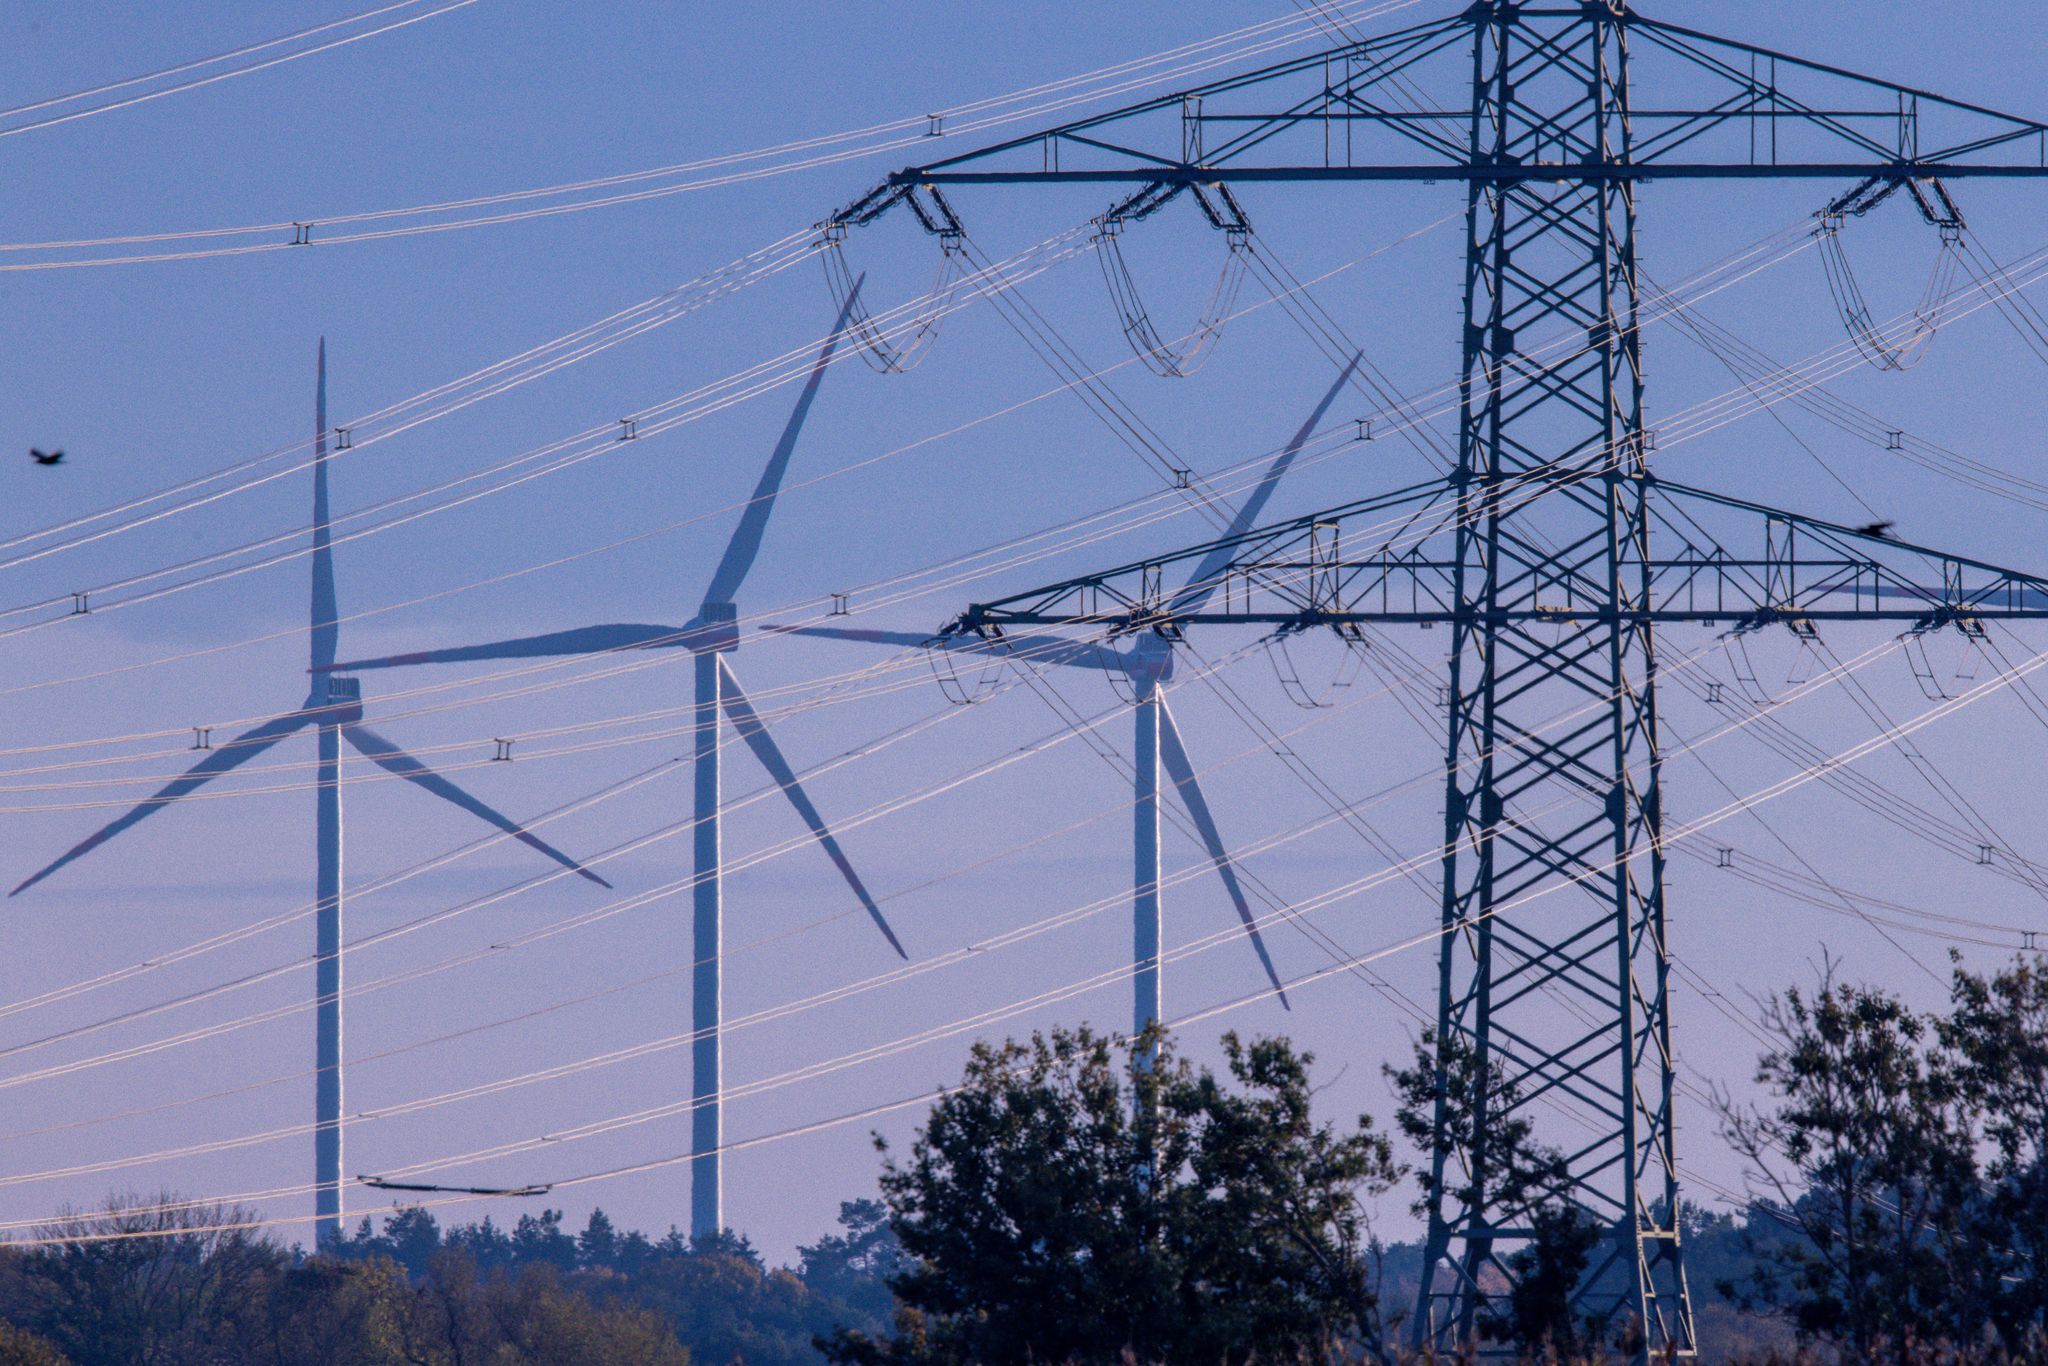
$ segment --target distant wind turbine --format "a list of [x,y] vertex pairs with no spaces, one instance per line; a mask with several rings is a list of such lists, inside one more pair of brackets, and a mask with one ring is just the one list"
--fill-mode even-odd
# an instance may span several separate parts
[[724,1228],[722,1200],[722,949],[720,716],[722,711],[791,803],[891,947],[902,958],[908,954],[722,657],[740,647],[735,599],[757,557],[798,437],[857,300],[858,280],[818,355],[791,415],[711,579],[696,615],[682,626],[614,622],[474,645],[343,662],[332,668],[362,670],[431,664],[597,654],[627,649],[684,648],[695,654],[692,1167],[692,1235],[711,1236]]
[[332,554],[328,484],[325,339],[318,350],[310,640],[313,677],[309,694],[300,708],[274,718],[216,747],[184,774],[19,884],[10,894],[16,896],[155,813],[303,729],[316,729],[318,749],[316,816],[316,1247],[342,1237],[342,880],[341,745],[344,741],[378,766],[467,811],[602,887],[611,884],[362,724],[360,681],[332,672],[338,648],[339,615]]
[[[1140,1033],[1162,1018],[1159,799],[1162,762],[1245,926],[1246,933],[1282,1005],[1290,1005],[1164,694],[1175,668],[1174,641],[1149,631],[1123,649],[1064,637],[1006,633],[1000,641],[964,636],[935,638],[914,633],[854,628],[769,626],[770,631],[904,647],[923,647],[1003,658],[1031,666],[1046,665],[1119,673],[1130,682],[1134,698],[1135,738],[1134,875],[1133,896],[1134,1027]],[[1219,541],[1169,601],[1173,613],[1195,612],[1221,587],[1218,576],[1237,549],[1227,542],[1253,527],[1271,495],[1363,358],[1354,356],[1286,447],[1277,455],[1230,522]]]

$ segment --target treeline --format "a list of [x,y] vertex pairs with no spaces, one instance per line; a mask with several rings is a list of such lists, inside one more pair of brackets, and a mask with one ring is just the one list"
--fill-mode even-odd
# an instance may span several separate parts
[[693,1242],[674,1230],[659,1238],[617,1229],[600,1209],[572,1236],[556,1210],[522,1217],[508,1231],[487,1220],[443,1229],[426,1209],[398,1209],[375,1225],[367,1218],[340,1244],[312,1258],[250,1227],[256,1216],[231,1207],[197,1206],[167,1196],[118,1200],[111,1209],[43,1231],[54,1242],[0,1251],[0,1366],[125,1366],[129,1363],[317,1363],[326,1366],[577,1366],[746,1362],[758,1366],[816,1366],[816,1341],[844,1329],[879,1329],[894,1305],[886,1281],[901,1257],[882,1207],[872,1200],[846,1204],[838,1232],[802,1249],[796,1267],[771,1269],[744,1238],[730,1233]]
[[[1600,1228],[1571,1199],[1566,1158],[1540,1142],[1508,1076],[1463,1039],[1422,1038],[1407,1065],[1387,1070],[1396,1103],[1390,1124],[1316,1116],[1311,1059],[1282,1039],[1226,1040],[1221,1073],[1181,1058],[1163,1034],[1116,1040],[1082,1029],[974,1048],[963,1081],[939,1098],[908,1149],[883,1152],[879,1200],[844,1204],[839,1230],[773,1269],[736,1233],[700,1241],[619,1230],[599,1211],[573,1234],[555,1211],[443,1229],[427,1210],[399,1210],[309,1259],[265,1236],[245,1213],[144,1200],[48,1230],[37,1244],[0,1252],[0,1364],[251,1362],[442,1366],[631,1361],[876,1366],[1366,1361],[1407,1339],[1421,1255],[1377,1239],[1369,1216],[1383,1197],[1485,1199],[1498,1218],[1533,1232],[1482,1272],[1494,1293],[1468,1344],[1535,1361],[1629,1359],[1645,1349],[1644,1325],[1591,1309],[1617,1300]],[[1883,990],[1824,979],[1769,1002],[1754,1102],[1723,1105],[1722,1128],[1756,1182],[1744,1218],[1684,1209],[1679,1222],[1708,1361],[1782,1360],[1795,1347],[1838,1362],[2048,1362],[2048,973],[2019,960],[1991,976],[1956,970],[1946,1008],[1920,1014]]]
[[[886,1336],[897,1307],[888,1280],[910,1268],[880,1201],[843,1204],[838,1232],[801,1249],[794,1267],[772,1268],[737,1234],[694,1243],[673,1229],[659,1238],[618,1228],[600,1209],[573,1235],[557,1210],[522,1216],[508,1230],[490,1220],[443,1227],[427,1209],[403,1208],[361,1222],[339,1246],[316,1258],[254,1232],[222,1229],[254,1217],[232,1207],[188,1205],[163,1195],[117,1201],[114,1208],[45,1231],[74,1241],[0,1252],[0,1366],[97,1366],[101,1363],[331,1363],[335,1366],[620,1362],[818,1364],[819,1346]],[[1696,1279],[1726,1278],[1752,1269],[1741,1217],[1689,1209],[1684,1223]],[[1379,1295],[1391,1305],[1412,1299],[1421,1248],[1401,1243],[1378,1250],[1375,1269]],[[1790,1337],[1723,1314],[1710,1317],[1722,1345],[1766,1347]]]

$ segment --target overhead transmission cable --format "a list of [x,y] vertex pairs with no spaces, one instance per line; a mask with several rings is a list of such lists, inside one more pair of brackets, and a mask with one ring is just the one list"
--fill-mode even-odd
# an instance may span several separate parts
[[[727,1022],[721,1027],[728,1031],[782,1018],[876,988],[931,973],[1122,905],[1125,895],[1116,893],[1039,921],[976,940],[967,947],[898,967],[875,977],[760,1010]],[[379,1105],[355,1118],[389,1119],[436,1105],[587,1070],[591,1066],[610,1065],[685,1046],[702,1035],[697,1031],[635,1044],[576,1062],[399,1103]],[[105,1171],[171,1156],[189,1156],[312,1131],[310,1125],[293,1127],[183,1148],[174,1153],[93,1163],[92,1170]],[[1202,876],[1210,865],[1206,859],[1170,874],[1165,885],[1178,886]],[[57,1172],[20,1173],[0,1179],[0,1186],[78,1173],[76,1168]],[[1067,827],[1068,831],[1110,816],[1128,813],[1129,804],[1120,804]],[[1089,723],[1091,727],[1111,718],[1114,708]],[[659,976],[688,970],[685,966]]]
[[[616,452],[622,442],[653,436],[707,417],[791,381],[805,369],[795,359],[781,358],[692,393],[665,400],[622,422],[593,427],[529,450],[485,470],[461,474],[429,488],[398,495],[336,520],[341,523],[443,494],[437,501],[334,536],[337,545],[409,524]],[[310,552],[302,543],[305,529],[296,526],[223,551],[213,552],[179,564],[134,574],[86,590],[94,612],[130,607],[293,561]],[[0,610],[0,618],[42,612],[65,604],[64,614],[44,616],[0,631],[0,638],[49,629],[76,615],[77,592]],[[1081,247],[1031,260],[994,288],[1006,288],[1056,265]],[[194,576],[107,602],[106,595],[139,586],[189,567],[204,569]],[[204,567],[251,554],[257,557],[211,570]],[[496,480],[480,488],[464,488],[495,476]]]
[[[1344,348],[1352,345],[1342,332],[1341,326],[1323,310],[1311,291],[1299,291],[1300,301],[1312,306],[1322,317],[1313,319],[1304,316],[1303,310],[1298,307],[1289,307],[1288,312],[1303,324],[1304,330],[1311,332],[1311,339],[1317,341],[1319,345],[1324,347],[1326,355],[1330,353],[1331,348],[1323,343],[1323,338],[1328,338],[1335,343],[1338,354],[1342,354]],[[1295,284],[1290,273],[1285,271],[1285,267],[1275,262],[1267,273],[1275,278],[1274,283],[1277,295],[1279,282],[1285,280],[1288,284]],[[1842,903],[1849,913],[1861,917],[1882,935],[1889,939],[1889,935],[1858,908],[1844,898]],[[1400,412],[1400,405],[1388,399],[1384,387],[1376,383],[1375,391],[1386,405]],[[1424,449],[1424,454],[1436,454],[1440,463],[1449,463],[1444,452]],[[1916,327],[1925,321],[1917,312],[1914,319]],[[1682,323],[1687,319],[1684,312],[1677,315]],[[1903,948],[1894,941],[1890,941],[1904,953]],[[1917,966],[1925,967],[1916,959],[1912,959]],[[1365,375],[1370,378],[1373,372],[1368,370]],[[1266,263],[1261,259],[1260,264],[1265,267]],[[1700,762],[1704,765],[1706,761],[1702,758]],[[1775,417],[1775,409],[1771,409]]]
[[[0,138],[11,137],[144,103],[268,69],[406,27],[473,4],[479,0],[400,0],[333,21],[91,88],[0,110]],[[224,70],[206,70],[246,57],[255,59]],[[280,53],[273,50],[309,39],[313,43]],[[20,122],[20,116],[38,114],[42,117]],[[151,84],[180,77],[165,85]]]
[[[1299,45],[1312,31],[1297,17],[1283,16],[1168,51],[998,97],[846,131],[792,140],[768,147],[542,187],[366,212],[303,215],[277,222],[57,241],[0,244],[0,252],[71,252],[226,240],[265,234],[276,235],[273,241],[112,255],[91,255],[0,265],[0,273],[218,258],[270,251],[365,242],[509,223],[634,203],[835,165],[944,138],[965,136],[1160,85]],[[448,217],[468,210],[557,199],[587,191],[664,181],[650,187],[500,212]],[[1360,19],[1374,19],[1411,6],[1420,0],[1379,0],[1354,6]],[[383,227],[357,226],[406,219],[428,220]]]
[[[38,604],[39,606],[42,605],[48,605],[46,604]],[[601,429],[604,430],[609,430],[608,428],[606,429]],[[298,553],[305,553],[302,551]],[[1404,239],[1400,239],[1402,240],[1406,240],[1405,237]],[[1377,254],[1376,251],[1375,253],[1371,253],[1373,254]],[[1253,306],[1257,308],[1257,305]],[[18,610],[23,610],[21,609],[15,609]],[[1339,268],[1342,269],[1342,267]],[[1435,225],[1430,225],[1433,226]],[[1413,235],[1412,233],[1411,236]]]
[[[815,234],[807,227],[703,274],[541,344],[341,424],[334,431],[349,434],[349,444],[328,453],[334,460],[560,369],[787,269],[815,252]],[[166,512],[156,512],[120,525],[115,531],[129,530],[267,483],[276,478],[312,467],[314,441],[307,437],[93,512],[0,540],[0,550],[12,550],[132,512],[289,457],[301,457],[287,469],[251,478],[226,490],[214,490]],[[87,540],[71,536],[65,548],[104,538],[104,529]],[[0,570],[28,561],[19,555],[0,561]]]
[[[33,1074],[18,1074],[15,1078],[0,1079],[0,1088],[20,1084],[24,1081],[46,1079],[50,1076],[67,1074],[83,1066],[93,1066],[109,1061],[116,1061],[157,1051],[167,1043],[190,1042],[218,1036],[223,1026],[207,1026],[172,1040],[141,1046],[141,1053],[133,1048],[118,1050],[114,1053],[100,1055],[95,1059],[78,1060]],[[650,900],[682,890],[694,883],[694,878],[687,878],[667,888],[657,889],[649,893],[637,895],[573,918],[566,922],[520,937],[518,943],[534,942],[617,914],[626,909],[634,909]],[[496,894],[459,905],[449,911],[418,919],[396,929],[378,934],[372,938],[379,941],[401,933],[409,933],[417,929],[502,900],[505,895],[514,895],[520,890],[550,881],[550,875],[543,875],[528,880],[503,894]],[[490,952],[498,951],[505,946],[494,946],[492,950],[459,955],[456,959],[399,974],[399,980],[412,980],[469,961],[474,961]],[[680,830],[688,828],[689,822],[683,822],[600,855],[597,861],[601,862],[615,856],[621,851],[640,847]],[[306,1007],[302,1005],[262,1012],[227,1024],[226,1028],[233,1029],[286,1016]],[[1434,770],[1428,770],[1407,782],[1385,790],[1376,800],[1384,800],[1403,787],[1419,781],[1429,781],[1438,776]],[[120,1022],[158,1013],[164,1006],[147,1008],[140,1012],[127,1012],[111,1021],[85,1028],[95,1030],[110,1022]],[[1339,811],[1313,822],[1310,826],[1291,834],[1290,839],[1309,829],[1318,829],[1340,821],[1345,813]],[[857,816],[850,822],[841,823],[843,829],[863,824],[881,814],[887,814],[887,810],[876,808]],[[1895,641],[1891,646],[1881,647],[1868,653],[1848,667],[1859,667],[1897,647]],[[802,846],[805,841],[795,840],[784,846],[776,846],[762,852],[760,858],[776,857],[792,848]],[[188,1004],[220,993],[216,988],[168,1004]],[[955,780],[916,798],[923,801],[934,791],[950,790],[969,778]],[[76,1037],[81,1030],[75,1027],[45,1041],[55,1041],[60,1038]],[[302,961],[263,974],[264,978],[304,965]],[[1421,857],[1424,863],[1432,862],[1441,856],[1441,850],[1432,850]],[[372,984],[362,984],[350,991],[351,995],[366,988],[389,985],[388,981]],[[1743,723],[1734,723],[1707,740],[1717,739],[1728,730],[1738,728]],[[0,1051],[0,1056],[21,1052],[22,1045]],[[249,980],[228,984],[228,989],[250,984]],[[1121,895],[1110,899],[1109,904],[1121,904]],[[1820,686],[1832,681],[1831,677],[1812,686]],[[883,807],[895,809],[892,804],[885,803]]]
[[[2048,484],[1923,439],[1817,384],[1798,388],[1784,396],[1842,433],[1974,489],[2048,512]],[[1787,369],[1762,350],[1700,312],[1696,304],[1681,304],[1672,316],[1679,329],[1743,381],[1762,390],[1766,398]],[[2002,305],[2025,296],[1995,285],[1993,299]],[[1776,402],[1768,402],[1768,410],[1777,412]],[[1863,506],[1875,516],[1881,516],[1865,502]]]
[[[939,1027],[730,1089],[731,1094],[765,1088],[894,1055],[935,1039],[955,1036],[1123,980],[1139,969],[1134,964],[1074,982]],[[506,1157],[612,1132],[686,1112],[696,1103],[689,1100],[595,1120],[533,1139],[517,1140],[474,1151],[415,1163],[387,1174],[400,1177]],[[1373,952],[1367,962],[1425,944],[1541,898],[1606,870],[1605,866],[1583,870],[1562,881],[1521,893],[1506,904],[1492,906],[1454,923],[1437,926]],[[1829,763],[1850,763],[1968,705],[2011,681],[2003,677],[1984,683],[1963,697],[1945,700],[1909,721],[1831,757]],[[1812,771],[1788,776],[1681,825],[1665,837],[1681,842],[1754,806],[1796,789],[1815,775]],[[1178,1027],[1197,1022],[1276,994],[1270,986],[1194,1012],[1174,1022]],[[1239,937],[1241,929],[1234,927],[1164,952],[1163,961],[1177,962]],[[1327,979],[1349,969],[1349,964],[1334,964],[1293,979],[1283,986],[1295,987]],[[1321,906],[1355,894],[1355,883],[1373,880],[1370,875],[1317,896]],[[200,1207],[225,1197],[164,1203],[163,1210]],[[235,1198],[270,1198],[303,1192],[291,1189],[246,1193]],[[2048,652],[2025,661],[2019,669],[2028,673],[2048,663]],[[31,1227],[39,1220],[0,1222],[0,1228]]]
[[[298,629],[285,629],[285,631],[273,631],[257,637],[249,637],[244,641],[237,641],[228,645],[217,645],[194,651],[183,651],[177,655],[169,655],[163,659],[154,659],[154,661],[146,661],[138,666],[122,666],[116,670],[101,670],[87,676],[74,676],[60,680],[48,680],[39,684],[23,684],[23,686],[16,686],[15,690],[31,690],[45,686],[59,686],[73,682],[85,682],[91,678],[99,678],[113,672],[132,672],[137,668],[151,668],[157,664],[168,664],[168,661],[178,661],[178,659],[188,659],[209,653],[218,653],[223,649],[229,649],[250,643],[261,643],[270,639],[280,639],[286,635],[295,635]],[[462,592],[471,586],[481,586],[481,584],[497,584],[509,578],[518,578],[519,573],[525,573],[531,569],[517,569],[503,575],[494,575],[494,578],[487,578],[487,580],[481,580],[454,590],[443,590],[437,594],[427,594],[400,604],[394,604],[388,608],[377,608],[363,612],[357,612],[348,617],[345,621],[358,621],[358,618],[367,618],[367,616],[374,616],[386,610],[394,610],[400,606],[413,606],[434,600],[452,592]],[[892,457],[904,451],[910,451],[939,438],[967,430],[972,426],[976,426],[988,418],[978,418],[966,424],[959,424],[946,432],[941,432],[935,436],[930,436],[904,444],[890,453],[884,453],[867,461],[863,461],[855,466],[857,467]],[[1037,401],[1043,397],[1050,397],[1065,390],[1070,385],[1058,385],[1054,388],[1029,398],[1019,403],[1015,403],[1004,410],[999,410],[998,416],[1007,412],[1014,412],[1031,401]],[[645,532],[637,537],[631,537],[599,547],[587,553],[598,553],[640,541],[652,535],[659,535],[659,530],[666,530],[666,528],[658,528],[653,532]],[[70,745],[35,745],[35,748],[8,750],[7,754],[16,754],[16,752],[46,752],[52,748],[70,748]],[[578,559],[585,555],[569,555],[569,557],[562,557],[553,561],[546,561],[534,567],[550,567]],[[170,731],[152,731],[152,733],[142,733],[136,737],[149,737],[154,734],[157,738],[165,735],[177,735],[185,732],[180,729],[170,729]],[[699,514],[693,518],[687,518],[671,526],[683,526],[695,520],[701,520],[710,514]],[[805,482],[805,486],[811,483],[818,483],[827,477],[834,477],[834,475],[823,475]],[[1254,309],[1258,307],[1264,307],[1264,303],[1256,303],[1250,306]],[[1118,367],[1110,367],[1110,369],[1118,369]]]

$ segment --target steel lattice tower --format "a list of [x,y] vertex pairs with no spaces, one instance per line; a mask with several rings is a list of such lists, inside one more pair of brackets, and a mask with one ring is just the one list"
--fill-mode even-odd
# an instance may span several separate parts
[[[1603,1223],[1637,1230],[1607,1254],[1637,1261],[1621,1292],[1642,1323],[1670,1317],[1670,1338],[1690,1344],[1676,1216],[1652,625],[1631,614],[1646,601],[1649,530],[1642,493],[1644,455],[1633,183],[1603,178],[1469,183],[1459,453],[1454,610],[1452,614],[1438,1038],[1468,1037],[1504,1084],[1473,1096],[1477,1133],[1563,1085],[1606,1122],[1570,1159],[1577,1201]],[[1627,35],[1612,13],[1498,5],[1476,20],[1470,156],[1474,165],[1626,166],[1631,160]],[[1526,1231],[1529,1210],[1503,1201],[1476,1153],[1464,1208],[1446,1208],[1448,1145],[1439,1142],[1420,1316],[1470,1337],[1483,1278],[1504,1273],[1494,1247]],[[1567,635],[1515,618],[1543,604],[1561,570],[1598,588],[1613,616]],[[1577,884],[1535,923],[1493,911],[1559,881]],[[1556,984],[1595,1007],[1590,1027],[1543,993]],[[1583,348],[1535,347],[1566,331],[1586,337]],[[1544,729],[1557,715],[1576,712],[1579,720],[1562,734]],[[1555,481],[1555,493],[1530,499],[1523,489]]]
[[[947,187],[1092,183],[1123,194],[1096,222],[1113,235],[1188,193],[1236,248],[1253,229],[1233,190],[1286,184],[1463,183],[1468,204],[1456,465],[1446,477],[968,607],[933,643],[1003,653],[1016,629],[1066,626],[1172,644],[1193,626],[1260,625],[1282,634],[1426,624],[1451,628],[1438,1037],[1473,1059],[1478,1093],[1438,1107],[1426,1266],[1413,1326],[1417,1341],[1457,1350],[1506,1302],[1535,1201],[1488,1169],[1485,1136],[1543,1104],[1566,1102],[1593,1127],[1564,1151],[1566,1193],[1605,1232],[1576,1304],[1607,1324],[1638,1326],[1638,1356],[1691,1355],[1696,1345],[1679,1239],[1654,633],[1660,623],[1717,624],[1741,632],[1830,621],[1896,621],[1913,633],[2048,617],[2048,579],[1654,477],[1643,405],[1635,194],[1642,181],[1849,180],[1825,214],[1862,213],[1902,186],[1944,232],[1962,227],[1940,179],[2048,177],[2048,124],[1646,18],[1623,0],[1478,0],[1458,13],[897,172],[822,224],[829,245],[901,204],[948,247],[966,238]],[[1162,594],[1158,585],[1196,565],[1220,592],[1197,603]],[[1431,531],[1399,545],[1374,529],[1395,511]],[[1649,54],[1657,60],[1654,102],[1632,105],[1631,87]]]

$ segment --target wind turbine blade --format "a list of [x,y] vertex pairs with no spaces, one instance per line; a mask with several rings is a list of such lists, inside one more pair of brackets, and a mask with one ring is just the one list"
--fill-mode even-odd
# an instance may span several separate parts
[[844,330],[857,302],[863,277],[856,280],[843,305],[832,332],[824,342],[786,426],[761,475],[759,481],[705,593],[705,605],[732,603],[757,557],[771,513],[799,435]]
[[1194,822],[1246,928],[1247,935],[1284,1008],[1292,1008],[1247,900],[1233,863],[1205,798],[1163,694],[1158,701],[1161,729],[1161,757],[1178,794]]
[[358,723],[343,727],[343,735],[355,749],[381,767],[420,786],[427,791],[471,813],[598,885],[609,888],[609,882],[493,808],[433,771],[383,737]]
[[857,628],[796,627],[771,624],[764,624],[760,629],[777,634],[809,636],[904,648],[925,648],[937,644],[935,638],[929,635],[913,632]]
[[302,711],[272,719],[210,751],[207,756],[181,776],[80,843],[15,887],[9,896],[18,895],[72,861],[78,859],[174,801],[193,792],[212,779],[240,765],[296,731],[319,722],[320,712]]
[[798,780],[794,772],[743,693],[733,673],[720,656],[720,702],[739,733],[793,805],[895,951],[907,960],[907,953]]
[[1116,649],[1091,642],[1077,641],[1049,635],[1006,634],[1001,642],[967,636],[937,637],[908,632],[851,628],[765,626],[761,629],[781,634],[810,636],[908,648],[923,648],[989,656],[1032,665],[1053,665],[1091,669],[1107,672],[1123,672],[1126,665]]
[[[1237,537],[1255,526],[1278,482],[1287,472],[1361,362],[1361,352],[1352,358],[1305,422],[1276,457],[1237,512],[1223,534],[1225,539]],[[1216,579],[1235,552],[1235,547],[1219,545],[1203,558],[1173,602],[1175,610],[1197,610],[1220,587]]]
[[311,668],[316,671],[332,666],[338,647],[338,599],[333,567],[328,472],[328,429],[325,345],[323,336],[319,343],[317,367],[314,478],[312,576],[310,612]]
[[[1862,592],[1882,600],[1911,602],[1925,605],[1931,612],[1948,605],[1944,592],[1929,588],[1920,588],[1880,583],[1862,588]],[[2048,591],[2025,585],[1999,587],[1993,601],[1996,607],[2036,611],[2048,606]],[[1836,589],[1845,596],[1851,595],[1849,589],[1845,586]]]
[[438,663],[501,660],[603,653],[614,650],[687,646],[696,634],[694,626],[682,627],[637,623],[610,623],[484,643],[327,664],[325,671],[357,671]]

